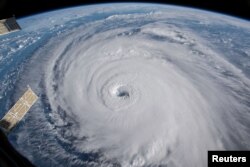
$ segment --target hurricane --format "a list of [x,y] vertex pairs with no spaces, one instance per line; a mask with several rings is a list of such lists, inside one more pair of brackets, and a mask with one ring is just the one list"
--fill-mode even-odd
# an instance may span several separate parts
[[226,58],[225,53],[219,50],[208,40],[191,27],[187,26],[181,21],[174,18],[185,19],[194,16],[205,21],[200,25],[209,24],[204,15],[187,14],[175,11],[185,8],[153,10],[146,8],[144,13],[136,10],[125,13],[114,13],[103,15],[94,19],[86,19],[87,16],[78,16],[78,26],[74,20],[66,24],[54,26],[53,35],[41,36],[39,47],[31,52],[32,56],[23,67],[16,85],[15,98],[19,95],[18,90],[22,89],[26,84],[30,84],[39,95],[39,100],[27,117],[26,122],[19,129],[14,137],[17,148],[33,162],[41,166],[116,166],[131,167],[168,166],[172,167],[185,166],[190,167],[207,165],[207,150],[237,150],[250,148],[250,102],[250,85],[249,74]]

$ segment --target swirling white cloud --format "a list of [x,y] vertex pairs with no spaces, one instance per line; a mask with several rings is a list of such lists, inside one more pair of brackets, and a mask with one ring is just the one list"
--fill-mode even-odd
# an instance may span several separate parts
[[[217,149],[216,150],[249,148],[250,127],[249,120],[249,105],[246,100],[250,92],[249,88],[250,82],[241,70],[227,60],[223,55],[212,48],[207,40],[198,35],[195,31],[185,26],[181,27],[168,22],[169,16],[165,13],[155,12],[145,13],[117,14],[76,27],[72,30],[68,30],[53,37],[34,55],[33,68],[40,68],[32,72],[28,72],[29,76],[38,76],[40,86],[35,86],[38,92],[43,92],[45,99],[41,99],[35,109],[36,113],[30,116],[37,121],[32,128],[23,129],[19,136],[19,143],[24,141],[25,135],[29,136],[31,148],[41,147],[39,155],[43,157],[50,157],[54,164],[60,164],[59,160],[66,159],[69,166],[77,165],[110,166],[154,166],[165,165],[173,167],[178,166],[206,166],[207,150]],[[35,143],[30,134],[35,130],[43,133],[39,135],[44,141]],[[33,156],[28,148],[26,153],[33,162],[38,161],[37,156]],[[37,66],[36,59],[40,59],[43,63]],[[181,12],[178,17],[186,17]],[[41,112],[44,106],[48,107]],[[89,156],[92,161],[85,158]],[[239,93],[244,90],[245,94]]]

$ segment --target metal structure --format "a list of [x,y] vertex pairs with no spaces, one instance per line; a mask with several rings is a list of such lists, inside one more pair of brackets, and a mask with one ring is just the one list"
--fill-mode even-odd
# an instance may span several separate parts
[[37,101],[38,97],[31,89],[29,86],[28,89],[23,95],[6,114],[0,121],[0,127],[1,127],[6,131],[8,132],[20,122],[24,116],[29,110],[36,101]]
[[3,34],[9,33],[13,31],[21,30],[21,28],[17,22],[15,18],[16,17],[10,17],[12,18],[8,18],[6,19],[0,20],[0,35]]

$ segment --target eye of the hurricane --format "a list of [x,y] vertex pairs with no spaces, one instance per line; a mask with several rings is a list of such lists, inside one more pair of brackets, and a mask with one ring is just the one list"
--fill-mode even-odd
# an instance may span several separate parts
[[124,86],[122,86],[117,88],[116,87],[115,94],[116,96],[122,98],[129,98],[130,94],[128,89]]
[[132,106],[135,104],[140,96],[140,94],[137,86],[133,84],[132,85],[128,84],[122,84],[113,83],[105,85],[101,91],[101,98],[103,102],[104,105],[110,109],[116,111],[125,109]]

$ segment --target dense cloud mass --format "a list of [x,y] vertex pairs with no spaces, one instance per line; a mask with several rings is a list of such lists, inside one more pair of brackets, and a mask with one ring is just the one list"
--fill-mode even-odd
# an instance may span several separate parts
[[[249,74],[250,64],[245,61],[233,61],[233,57],[240,50],[233,48],[242,43],[240,51],[245,53],[250,62],[248,43],[243,42],[250,37],[249,23],[225,16],[189,9],[165,6],[133,5],[111,7],[108,5],[92,7],[86,12],[83,7],[61,11],[58,15],[46,14],[20,20],[24,27],[24,35],[18,35],[21,42],[29,34],[33,40],[32,46],[15,52],[33,56],[26,60],[19,75],[20,79],[13,83],[15,88],[15,94],[13,98],[18,97],[18,90],[23,89],[26,84],[30,84],[39,95],[39,101],[30,112],[22,126],[18,128],[12,136],[14,145],[35,164],[39,166],[122,166],[126,167],[151,166],[190,167],[207,165],[207,150],[229,150],[250,149],[250,85]],[[38,29],[27,26],[28,22],[37,18]],[[50,26],[44,26],[45,19],[52,22]],[[246,33],[241,38],[237,33]],[[222,35],[216,36],[218,30]],[[231,46],[231,53],[227,52]],[[219,36],[222,41],[217,41]]]

